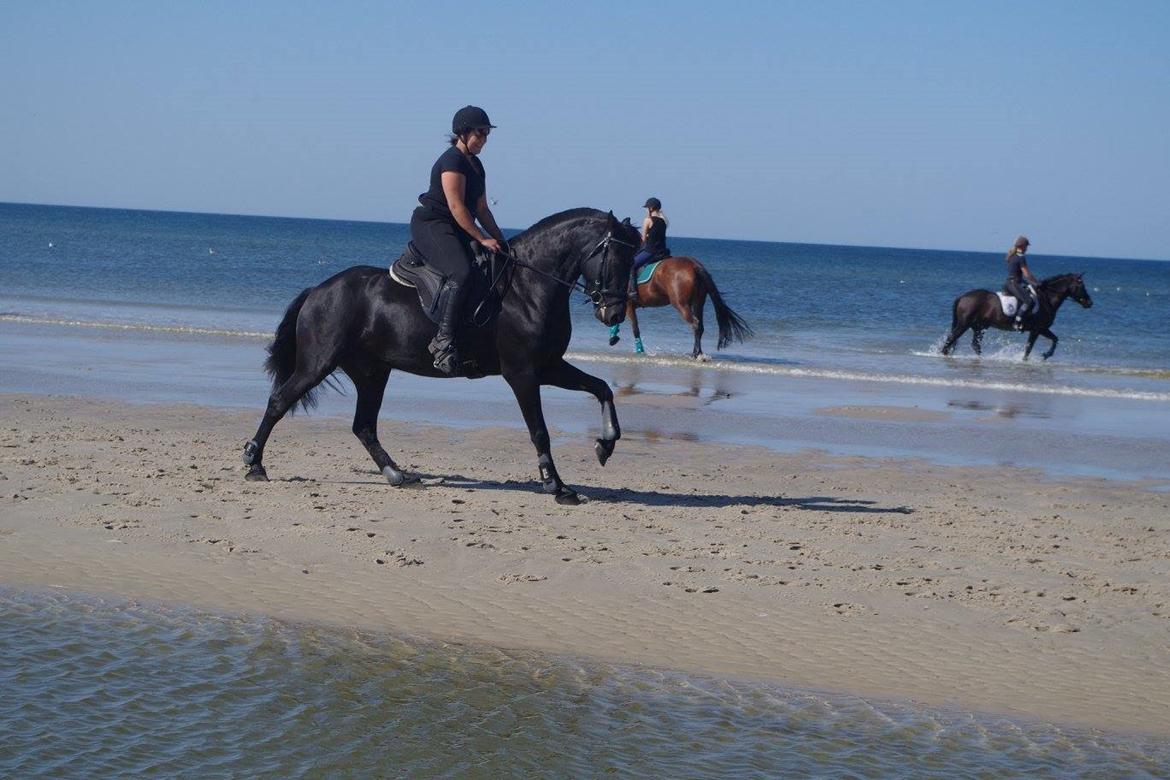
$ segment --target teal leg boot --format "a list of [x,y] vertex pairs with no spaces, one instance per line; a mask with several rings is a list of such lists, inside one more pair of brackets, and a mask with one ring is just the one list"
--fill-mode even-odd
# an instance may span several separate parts
[[644,354],[645,350],[641,338],[635,338],[635,352],[638,354]]
[[614,346],[620,339],[619,333],[620,329],[620,324],[616,324],[609,329],[609,346]]

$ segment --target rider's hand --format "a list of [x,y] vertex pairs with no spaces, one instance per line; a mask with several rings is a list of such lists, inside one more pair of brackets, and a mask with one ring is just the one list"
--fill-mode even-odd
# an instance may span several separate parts
[[491,238],[486,238],[480,242],[482,246],[488,249],[494,253],[499,253],[502,249],[501,243],[497,239]]

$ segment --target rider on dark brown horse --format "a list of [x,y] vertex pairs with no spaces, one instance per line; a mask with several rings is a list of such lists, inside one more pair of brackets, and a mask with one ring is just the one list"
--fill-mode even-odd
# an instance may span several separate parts
[[1006,261],[1009,271],[1004,287],[1005,291],[1016,298],[1018,302],[1015,319],[1015,327],[1018,331],[1023,328],[1022,320],[1024,316],[1034,305],[1034,298],[1029,289],[1029,285],[1038,285],[1039,281],[1028,268],[1026,260],[1026,253],[1030,243],[1027,237],[1019,236],[1006,257]]
[[[428,348],[434,358],[434,367],[449,376],[461,369],[455,338],[473,260],[471,242],[477,241],[492,252],[500,252],[505,240],[488,205],[485,170],[478,156],[486,144],[492,125],[483,108],[468,105],[454,114],[449,147],[432,166],[429,190],[419,196],[420,206],[415,209],[411,221],[411,242],[429,265],[446,277],[439,295],[440,318],[438,332]],[[491,237],[486,237],[476,224],[476,220]]]

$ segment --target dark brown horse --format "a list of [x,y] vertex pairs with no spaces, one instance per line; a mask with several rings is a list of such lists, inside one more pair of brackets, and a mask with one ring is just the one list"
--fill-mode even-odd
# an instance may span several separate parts
[[[710,359],[702,352],[701,341],[704,332],[703,315],[706,300],[709,295],[714,306],[719,332],[717,348],[722,349],[734,340],[741,342],[754,334],[748,324],[724,302],[710,274],[696,258],[685,256],[671,256],[661,261],[648,281],[637,286],[637,295],[628,298],[626,316],[632,325],[635,342],[635,352],[644,353],[638,321],[635,312],[636,307],[658,307],[673,305],[694,333],[693,358],[704,361]],[[617,343],[620,325],[614,325],[610,331],[610,347]]]
[[[1051,347],[1041,355],[1047,360],[1055,351],[1058,339],[1050,328],[1062,303],[1070,297],[1086,309],[1092,307],[1092,301],[1083,283],[1082,274],[1064,274],[1043,280],[1036,288],[1039,307],[1024,318],[1022,325],[1029,333],[1024,356],[1027,360],[1038,337],[1042,335],[1051,341]],[[1014,330],[1014,316],[1005,315],[997,293],[982,289],[975,289],[958,296],[953,305],[953,316],[951,329],[941,351],[945,356],[952,351],[957,340],[969,329],[973,330],[972,346],[976,354],[980,354],[983,331],[989,327],[1005,330]]]

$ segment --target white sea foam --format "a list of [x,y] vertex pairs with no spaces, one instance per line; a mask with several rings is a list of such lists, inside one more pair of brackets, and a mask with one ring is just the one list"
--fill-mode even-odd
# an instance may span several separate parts
[[90,321],[58,318],[38,317],[4,312],[0,317],[0,322],[10,322],[24,324],[61,326],[113,330],[166,333],[172,334],[232,337],[255,339],[260,338],[265,339],[272,338],[273,333],[240,330],[209,328],[179,325],[157,325],[141,323],[130,323],[106,321]]
[[701,363],[688,357],[644,356],[617,356],[583,352],[566,353],[566,358],[597,363],[624,364],[650,363],[654,365],[722,372],[803,378],[888,383],[923,386],[972,388],[1036,394],[1106,398],[1166,402],[1170,401],[1170,393],[1079,387],[1063,385],[1045,385],[1003,381],[918,376],[907,374],[894,374],[796,366],[780,366],[757,363],[713,360],[707,363]]
[[[924,376],[801,366],[781,365],[744,361],[712,360],[703,364],[688,357],[661,355],[617,355],[573,351],[566,354],[566,358],[595,363],[660,366],[719,372],[785,377],[899,384],[923,386],[971,388],[1033,394],[1090,397],[1165,402],[1170,401],[1170,393],[1104,388],[1096,388],[1003,381]],[[229,337],[257,340],[272,338],[273,333],[254,331],[210,328],[176,325],[163,325],[34,317],[17,313],[0,313],[0,322],[185,335]],[[994,355],[985,355],[982,360],[993,359],[1019,361],[1002,351],[997,359]],[[1158,377],[1158,373],[1144,374],[1126,369],[1117,369],[1116,373]],[[1097,372],[1116,371],[1101,367],[1081,369]],[[915,353],[911,354],[937,357],[936,353]]]

